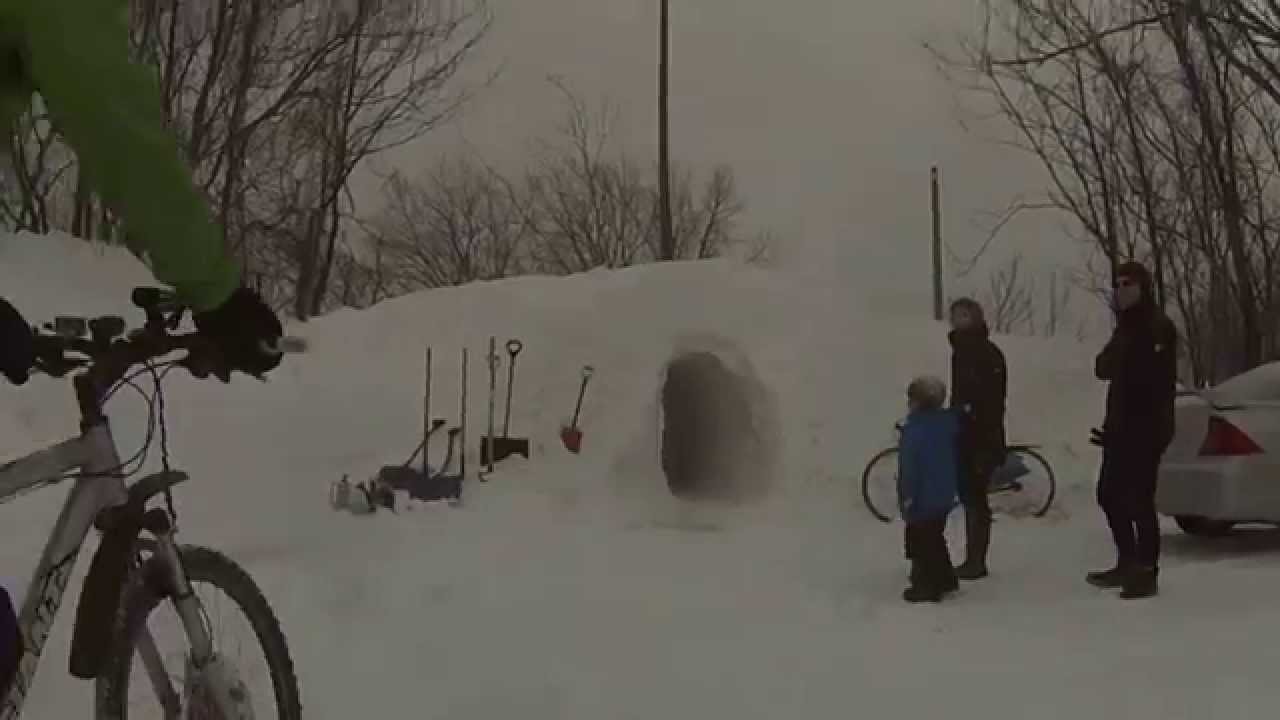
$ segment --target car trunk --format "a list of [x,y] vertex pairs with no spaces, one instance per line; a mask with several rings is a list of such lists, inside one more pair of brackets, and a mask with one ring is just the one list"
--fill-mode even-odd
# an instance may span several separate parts
[[1280,473],[1280,403],[1280,363],[1272,363],[1235,377],[1213,388],[1195,392],[1179,392],[1175,405],[1176,436],[1162,459],[1161,478],[1157,496],[1157,506],[1162,514],[1195,516],[1236,521],[1280,522],[1280,483],[1273,481]]
[[1175,436],[1164,456],[1166,461],[1187,461],[1197,459],[1209,429],[1210,418],[1218,417],[1237,427],[1269,453],[1275,453],[1279,449],[1269,447],[1280,434],[1280,363],[1269,363],[1227,380],[1217,386],[1200,391],[1179,390],[1175,403]]
[[1195,393],[1180,394],[1175,403],[1175,435],[1164,455],[1164,461],[1187,461],[1197,457],[1207,432],[1209,419],[1215,412],[1211,403]]

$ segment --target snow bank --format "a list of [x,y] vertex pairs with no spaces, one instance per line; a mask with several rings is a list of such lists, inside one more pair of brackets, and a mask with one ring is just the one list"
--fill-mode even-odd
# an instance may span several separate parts
[[[362,312],[346,310],[290,329],[311,339],[311,354],[290,358],[270,382],[198,383],[174,375],[167,387],[172,456],[195,479],[178,492],[179,522],[186,540],[220,546],[252,570],[281,616],[298,662],[309,718],[366,716],[375,697],[379,717],[533,718],[834,716],[852,706],[933,712],[950,705],[904,685],[916,664],[902,648],[936,646],[932,623],[895,604],[903,573],[897,530],[874,523],[860,506],[857,483],[863,462],[891,439],[909,378],[924,371],[946,376],[948,351],[943,328],[896,304],[880,305],[837,283],[707,261],[592,273],[570,278],[528,277],[402,297]],[[507,462],[488,483],[469,482],[464,508],[358,518],[329,510],[327,485],[346,472],[358,479],[408,454],[420,432],[423,349],[429,343],[435,358],[432,412],[457,422],[461,349],[469,349],[468,469],[474,473],[487,406],[485,353],[490,335],[524,341],[517,371],[511,433],[531,438],[532,458]],[[1094,459],[1082,440],[1101,409],[1100,389],[1089,373],[1091,353],[1070,343],[1001,338],[1011,369],[1010,437],[1045,444],[1070,508],[1091,482]],[[0,237],[0,288],[34,319],[62,312],[116,312],[134,320],[127,293],[148,276],[128,255],[59,238]],[[1024,684],[1036,692],[1077,691],[1066,668],[1092,666],[1082,641],[1062,652],[1065,639],[1032,636],[1025,608],[990,618],[961,604],[940,614],[973,612],[980,627],[1002,628],[1005,655],[985,667],[1022,674],[1031,658],[1050,663]],[[74,430],[74,406],[65,383],[44,379],[20,389],[0,388],[0,442],[10,456]],[[2,508],[6,532],[0,571],[11,587],[23,587],[61,492],[52,492]],[[675,411],[706,453],[693,460],[702,478],[740,474],[742,484],[709,488],[715,503],[674,497],[662,468],[663,422]],[[1024,573],[1044,556],[1073,572],[1083,549],[1049,522],[1002,528],[995,558],[1002,573]],[[88,687],[64,676],[70,614],[55,631],[33,699],[33,717],[71,717],[89,708]],[[573,410],[582,365],[596,367],[583,411],[584,448],[577,457],[562,450],[557,431]],[[942,649],[931,666],[941,695],[968,692],[973,665]],[[141,442],[142,404],[123,397],[113,414],[125,454]],[[1010,602],[1030,603],[1073,580],[1049,581]]]

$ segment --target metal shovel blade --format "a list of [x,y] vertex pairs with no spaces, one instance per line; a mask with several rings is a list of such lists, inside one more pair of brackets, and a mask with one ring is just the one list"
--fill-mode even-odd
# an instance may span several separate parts
[[580,452],[583,435],[582,430],[572,427],[565,427],[561,429],[560,435],[562,442],[567,450],[572,453],[577,454]]
[[489,455],[490,442],[492,443],[494,464],[502,461],[513,455],[519,455],[527,459],[530,457],[530,447],[528,438],[510,437],[497,437],[491,438],[481,438],[480,449],[480,463],[486,465],[490,464]]

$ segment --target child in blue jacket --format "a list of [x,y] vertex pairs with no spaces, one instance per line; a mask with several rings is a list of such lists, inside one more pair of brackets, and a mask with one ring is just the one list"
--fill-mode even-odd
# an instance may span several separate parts
[[958,584],[944,536],[948,515],[957,504],[959,423],[955,413],[944,408],[947,390],[945,384],[936,377],[921,377],[912,381],[907,390],[909,414],[902,428],[899,443],[898,495],[901,514],[905,524],[905,541],[907,556],[911,562],[910,586],[903,592],[903,599],[910,603],[937,602],[945,595],[958,589]]

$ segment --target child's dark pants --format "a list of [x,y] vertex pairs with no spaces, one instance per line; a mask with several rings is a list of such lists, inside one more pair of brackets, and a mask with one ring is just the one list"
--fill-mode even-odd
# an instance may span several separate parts
[[911,561],[910,581],[912,586],[941,594],[956,587],[956,579],[944,533],[947,522],[947,513],[934,518],[906,523],[905,542],[907,554]]

